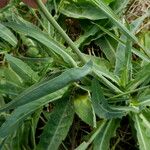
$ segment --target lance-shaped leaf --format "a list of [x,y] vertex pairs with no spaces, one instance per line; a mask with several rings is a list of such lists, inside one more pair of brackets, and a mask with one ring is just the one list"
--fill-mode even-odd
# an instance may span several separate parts
[[[146,125],[144,125],[142,120],[143,118],[142,119],[138,116],[140,115],[134,114],[133,113],[132,117],[134,121],[135,128],[137,133],[137,137],[139,144],[139,146],[140,150],[149,150],[150,146],[150,141],[149,143],[150,139],[150,135],[148,135],[146,131],[147,131],[147,127],[144,126]],[[150,124],[148,121],[149,125],[150,127]]]
[[89,3],[88,1],[82,0],[75,0],[77,1],[71,0],[66,0],[61,3],[60,4],[60,12],[69,17],[76,18],[86,19],[95,20],[107,18],[106,17],[102,12],[100,9],[97,8],[96,9],[94,5]]
[[0,109],[0,112],[10,109],[15,108],[21,105],[23,105],[30,102],[40,98],[44,96],[54,92],[66,86],[71,83],[79,80],[90,73],[92,69],[92,63],[91,61],[87,63],[87,64],[80,68],[75,68],[69,69],[64,72],[60,75],[50,80],[36,84],[30,87],[22,93],[12,101],[5,106],[4,108]]
[[47,123],[41,136],[39,144],[37,148],[37,150],[58,150],[58,148],[61,143],[65,138],[67,136],[68,132],[73,120],[74,112],[74,111],[72,103],[69,98],[69,95],[66,95],[55,104],[55,107],[52,113],[50,114],[49,119]]
[[92,88],[91,86],[92,95],[92,99],[91,97],[92,101],[93,107],[96,114],[98,116],[101,118],[108,118],[106,119],[114,118],[118,118],[116,117],[120,118],[126,114],[126,111],[124,110],[118,110],[118,108],[113,107],[113,108],[109,105],[103,94],[103,92],[99,83],[99,80],[98,82],[95,78],[92,82]]
[[119,126],[119,122],[121,122],[117,119],[112,119],[108,121],[107,121],[99,133],[96,137],[94,141],[94,150],[108,150],[109,148],[110,143],[110,139],[115,136],[116,130]]
[[22,85],[23,81],[22,80],[18,75],[19,74],[15,74],[17,73],[9,66],[8,67],[4,67],[2,71],[3,71],[3,75],[5,78],[5,80],[12,82],[18,85]]
[[24,90],[25,89],[20,86],[10,81],[4,80],[0,80],[0,93],[5,94],[17,96],[18,94]]
[[6,27],[0,23],[0,38],[4,39],[6,41],[12,45],[12,46],[16,46],[17,44],[17,40],[13,33]]
[[120,22],[118,18],[115,14],[109,7],[110,6],[108,6],[101,0],[91,0],[89,1],[93,4],[95,4],[95,6],[99,8],[111,21],[112,19],[112,21],[117,27],[121,29],[121,30],[127,37],[132,39],[134,41],[138,43],[138,41],[136,37],[133,35],[135,34],[133,34]]
[[40,30],[40,29],[28,22],[23,20],[18,20],[19,23],[11,22],[5,23],[5,25],[11,28],[15,31],[19,33],[27,36],[36,40],[41,43],[47,47],[48,47],[48,49],[54,52],[60,56],[68,65],[72,66],[76,66],[76,62],[74,61],[70,55],[65,52],[65,47],[57,42],[45,33]]
[[106,36],[105,36],[101,38],[96,41],[96,45],[97,45],[101,48],[103,52],[106,56],[108,60],[109,60],[111,64],[114,64],[115,60],[115,48],[113,46],[114,42],[111,41],[113,41],[110,37]]
[[148,109],[143,110],[142,112],[139,116],[142,120],[143,126],[145,127],[146,131],[147,138],[148,136],[150,139],[150,110]]
[[[125,40],[125,36],[123,34],[120,38],[119,40],[119,37],[112,33],[107,29],[102,26],[99,25],[99,24],[92,22],[94,24],[100,28],[100,29],[111,37],[118,42],[119,46],[118,44],[118,48],[120,47],[121,50],[121,45],[123,49],[126,45],[127,44],[123,41],[127,41]],[[142,59],[147,62],[150,62],[150,60],[148,56],[146,55],[144,51],[140,51],[137,49],[133,47],[132,47],[131,51],[136,55]],[[102,41],[100,44],[98,40],[97,44],[101,47],[103,48],[103,44],[105,47],[105,44],[106,44],[107,47],[107,43],[106,43],[102,43]],[[131,28],[130,31],[133,32],[132,25],[131,23],[130,28]],[[136,27],[133,29],[137,28],[137,26],[133,26]],[[111,41],[110,39],[109,42]],[[99,40],[101,41],[101,39]],[[111,59],[113,59],[112,57]],[[112,47],[111,48],[112,50]],[[112,55],[113,57],[113,54]]]
[[5,57],[9,63],[11,67],[17,74],[18,75],[24,80],[27,81],[32,81],[37,82],[39,79],[39,77],[37,73],[30,68],[30,66],[29,66],[21,60],[12,56],[8,54],[7,53]]
[[148,63],[148,64],[144,66],[136,73],[135,78],[135,79],[128,84],[127,88],[130,90],[134,90],[135,89],[143,83],[145,82],[145,83],[149,84],[150,80],[150,63]]
[[46,96],[39,99],[30,103],[24,105],[19,107],[16,109],[14,111],[11,115],[11,116],[8,117],[5,123],[1,126],[0,131],[0,138],[4,138],[8,136],[8,135],[12,133],[17,129],[18,129],[23,122],[28,117],[38,109],[50,102],[54,101],[62,97],[62,96],[66,90],[66,88],[64,88],[62,89],[57,91],[51,94],[47,95]]
[[141,108],[145,108],[145,106],[150,106],[150,94],[142,97],[139,97],[138,102],[140,104],[138,104]]

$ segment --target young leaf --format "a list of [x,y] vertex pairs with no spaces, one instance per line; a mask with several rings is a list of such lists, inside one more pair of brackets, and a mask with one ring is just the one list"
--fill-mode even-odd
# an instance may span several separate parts
[[62,141],[64,140],[68,133],[68,132],[73,120],[74,112],[72,103],[69,99],[69,95],[66,95],[55,104],[56,105],[52,113],[50,114],[49,119],[45,127],[40,139],[39,145],[37,146],[37,150],[57,150]]

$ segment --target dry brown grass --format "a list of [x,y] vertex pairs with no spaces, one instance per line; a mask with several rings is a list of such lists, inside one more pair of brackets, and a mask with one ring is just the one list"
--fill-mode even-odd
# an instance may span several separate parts
[[[129,4],[125,14],[126,18],[130,23],[134,20],[140,17],[149,11],[149,15],[150,13],[150,0],[131,0],[131,2]],[[140,28],[140,31],[144,29],[149,30],[150,30],[150,15],[149,17],[145,19],[145,20]]]

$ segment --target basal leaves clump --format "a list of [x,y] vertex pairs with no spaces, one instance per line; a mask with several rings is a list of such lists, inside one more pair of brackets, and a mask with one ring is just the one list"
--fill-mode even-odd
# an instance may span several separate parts
[[132,149],[149,150],[150,144],[150,43],[150,33],[147,25],[149,21],[149,9],[150,5],[147,1],[143,2],[143,7],[139,7],[136,11],[145,6],[145,11],[136,12],[137,16],[132,18],[128,13],[131,8],[137,8],[138,2],[134,3],[128,0],[123,2],[122,0],[56,0],[10,0],[12,1],[2,0],[0,3],[0,149],[5,150],[60,150],[85,150]]

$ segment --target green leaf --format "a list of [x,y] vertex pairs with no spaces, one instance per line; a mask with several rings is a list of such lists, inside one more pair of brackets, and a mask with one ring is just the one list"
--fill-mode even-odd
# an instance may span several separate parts
[[36,110],[36,114],[35,112],[32,116],[32,118],[30,117],[27,117],[29,118],[25,120],[23,124],[18,127],[14,130],[16,132],[14,132],[7,137],[1,145],[2,146],[1,150],[5,150],[7,146],[7,149],[11,149],[18,150],[22,149],[27,150],[33,150],[35,147],[35,130],[36,130],[35,126],[37,127],[36,119],[34,119],[34,116],[36,116],[38,120],[39,118],[40,113],[41,115],[41,110]]
[[92,82],[91,90],[92,94],[92,99],[91,97],[92,101],[93,107],[96,114],[97,115],[101,118],[109,119],[114,118],[120,118],[126,114],[126,111],[124,110],[118,110],[118,108],[112,107],[109,105],[103,94],[103,92],[99,83],[95,78]]
[[109,7],[109,6],[106,5],[103,1],[99,0],[91,0],[91,2],[90,0],[91,4],[93,4],[97,7],[111,20],[117,27],[121,29],[121,30],[127,37],[131,39],[137,43],[138,43],[138,41],[136,37],[121,23],[118,18],[115,14]]
[[114,65],[116,56],[115,55],[115,47],[114,49],[113,44],[114,42],[111,43],[111,41],[112,39],[107,36],[104,36],[104,37],[97,40],[96,43],[101,49],[106,56],[108,60],[109,60],[112,65]]
[[30,87],[22,93],[12,101],[5,106],[4,108],[0,109],[0,112],[3,111],[10,109],[15,108],[21,105],[23,105],[30,102],[40,98],[46,95],[56,91],[66,86],[71,83],[79,80],[90,73],[92,69],[92,63],[91,61],[87,63],[87,64],[80,68],[76,68],[68,69],[68,70],[64,72],[60,75],[59,76],[47,81],[36,84]]
[[105,15],[103,15],[102,11],[97,8],[92,4],[87,1],[83,0],[75,0],[77,1],[71,0],[66,0],[60,3],[60,7],[59,11],[65,15],[69,17],[76,18],[86,19],[95,20],[102,19],[106,18]]
[[102,82],[103,83],[109,88],[113,90],[117,93],[122,93],[122,91],[114,84],[111,82],[117,83],[115,84],[119,85],[118,79],[116,78],[112,72],[111,72],[105,67],[101,65],[99,65],[95,63],[93,67],[93,72],[94,76],[97,76]]
[[116,0],[103,0],[103,3],[104,1],[107,5]]
[[52,51],[59,55],[63,60],[64,61],[69,65],[72,66],[76,66],[76,62],[74,61],[72,57],[65,52],[65,47],[57,42],[53,39],[47,34],[41,31],[40,29],[28,22],[23,20],[19,21],[18,19],[19,23],[11,22],[5,23],[5,25],[22,34],[32,38],[36,40],[44,45],[48,48],[48,50]]
[[131,73],[132,69],[132,63],[131,65],[132,55],[131,50],[132,44],[131,40],[127,39],[125,51],[125,59],[123,67],[122,65],[122,70],[120,67],[121,71],[121,79],[120,77],[122,87],[126,87],[126,86],[132,78],[132,71]]
[[142,112],[139,116],[142,120],[143,126],[145,127],[146,131],[147,138],[148,136],[150,139],[150,110],[148,109],[146,109],[143,111]]
[[134,33],[135,34],[138,30],[142,24],[146,17],[147,18],[150,14],[148,13],[146,13],[140,17],[136,18],[138,19],[133,20],[131,24],[130,25],[132,33]]
[[123,0],[115,0],[113,3],[112,7],[114,11],[115,11],[118,16],[122,16],[124,12],[123,10],[125,10],[129,2],[129,0],[121,1]]
[[150,81],[150,63],[148,63],[148,64],[142,67],[135,75],[134,81],[133,79],[128,85],[127,88],[132,91],[133,90],[137,88],[139,86],[146,81],[148,84]]
[[132,52],[144,61],[150,63],[150,58],[146,55],[145,55],[143,51],[140,51],[134,48],[132,48]]
[[91,102],[89,98],[89,96],[87,93],[85,94],[75,96],[75,98],[73,98],[75,111],[77,114],[83,121],[91,126],[96,127],[96,120],[93,108],[91,104]]
[[[83,25],[84,34],[80,35],[80,37],[74,42],[77,47],[81,47],[85,45],[86,44],[87,45],[93,40],[93,36],[97,35],[95,34],[99,32],[99,30],[97,26],[90,25],[88,26],[87,24],[83,23],[82,27]],[[103,34],[102,32],[101,34]]]
[[79,145],[75,150],[87,150],[87,149],[89,145],[89,143],[84,141],[84,142]]
[[[92,22],[94,24],[100,28],[103,32],[107,34],[119,43],[118,44],[117,52],[120,47],[121,51],[123,49],[126,47],[126,42],[125,44],[126,38],[123,34],[120,38],[119,40],[119,37],[118,37],[114,34],[109,31],[109,30],[104,28],[104,27],[99,25],[99,24]],[[142,59],[147,62],[150,62],[150,61],[149,57],[144,53],[147,51],[140,51],[133,47],[131,48],[133,49],[131,49],[133,53]],[[132,24],[130,25],[131,31],[131,32],[135,32],[134,31],[132,28]],[[103,48],[103,43],[99,43],[102,44],[99,46]],[[124,56],[122,55],[121,54],[120,52],[120,55],[121,56]],[[137,26],[134,27],[137,28]],[[130,41],[129,38],[128,40]],[[113,57],[113,54],[112,55]],[[118,57],[117,58],[118,60]]]
[[[115,75],[106,68],[104,66],[98,65],[95,63],[93,69],[94,67],[94,71],[103,76],[109,79],[114,82],[114,83],[119,84],[118,79],[114,76]],[[117,87],[116,86],[116,88],[117,88]]]
[[55,104],[56,105],[52,113],[50,114],[49,119],[45,127],[40,139],[39,145],[37,146],[37,150],[58,150],[58,148],[61,143],[65,138],[67,136],[68,132],[73,120],[74,112],[73,106],[71,101],[69,99],[69,95],[66,95]]
[[[121,72],[123,69],[125,65],[126,59],[125,55],[126,53],[126,45],[121,45],[123,44],[119,43],[118,44],[116,52],[116,62],[115,69],[114,73],[119,76],[121,73]],[[123,34],[120,39],[120,40],[125,41],[127,41],[127,39]]]
[[150,106],[150,94],[145,96],[139,97],[138,101],[138,105],[142,108],[144,107],[145,109],[145,106]]
[[20,86],[10,81],[2,80],[0,80],[0,93],[5,94],[16,96],[21,92],[25,89]]
[[97,136],[101,131],[102,133],[102,129],[104,128],[106,121],[107,120],[103,121],[105,120],[101,120],[98,124],[96,129],[92,132],[88,140],[82,142],[75,150],[87,150],[89,146]]
[[[94,75],[98,77],[101,82],[103,83],[110,89],[117,93],[121,93],[119,94],[123,93],[116,85],[111,82],[106,78],[101,74],[103,74],[101,70],[100,72],[101,68],[99,71],[99,67],[95,65],[94,71]],[[113,74],[109,72],[110,73],[106,76],[112,77],[110,78],[117,82],[114,77],[114,80],[113,78]],[[104,74],[105,74],[107,70],[106,70]]]
[[4,69],[4,74],[5,80],[9,81],[21,86],[23,82],[22,80],[10,66],[6,67]]
[[119,126],[120,121],[117,119],[112,119],[108,121],[107,121],[101,130],[96,137],[94,141],[94,146],[93,150],[108,150],[110,145],[110,139],[115,136],[116,130]]
[[0,38],[4,39],[6,41],[12,45],[12,46],[16,46],[18,41],[17,40],[13,33],[6,27],[0,23]]
[[14,111],[11,115],[11,116],[7,118],[6,122],[1,126],[0,131],[0,136],[1,138],[5,138],[6,137],[12,133],[17,129],[18,129],[23,122],[28,117],[38,109],[50,102],[54,101],[58,99],[63,95],[66,90],[66,88],[65,88],[51,94],[47,95],[46,96],[39,99],[35,101],[31,102],[19,107],[16,109]]
[[[145,46],[145,51],[144,51],[150,59],[150,31],[146,32],[148,31],[144,31],[147,33],[141,33],[141,35],[140,39],[141,43]],[[149,15],[150,17],[150,14]]]
[[133,117],[135,127],[137,134],[138,141],[140,150],[149,150],[150,146],[150,141],[149,143],[150,139],[150,136],[147,136],[146,129],[146,128],[143,124],[142,119],[138,116],[140,115],[134,114],[133,113],[132,119]]
[[32,81],[37,82],[39,79],[39,77],[37,73],[30,68],[30,66],[29,66],[21,60],[12,56],[8,54],[6,54],[5,57],[9,63],[12,69],[26,82],[27,81]]

